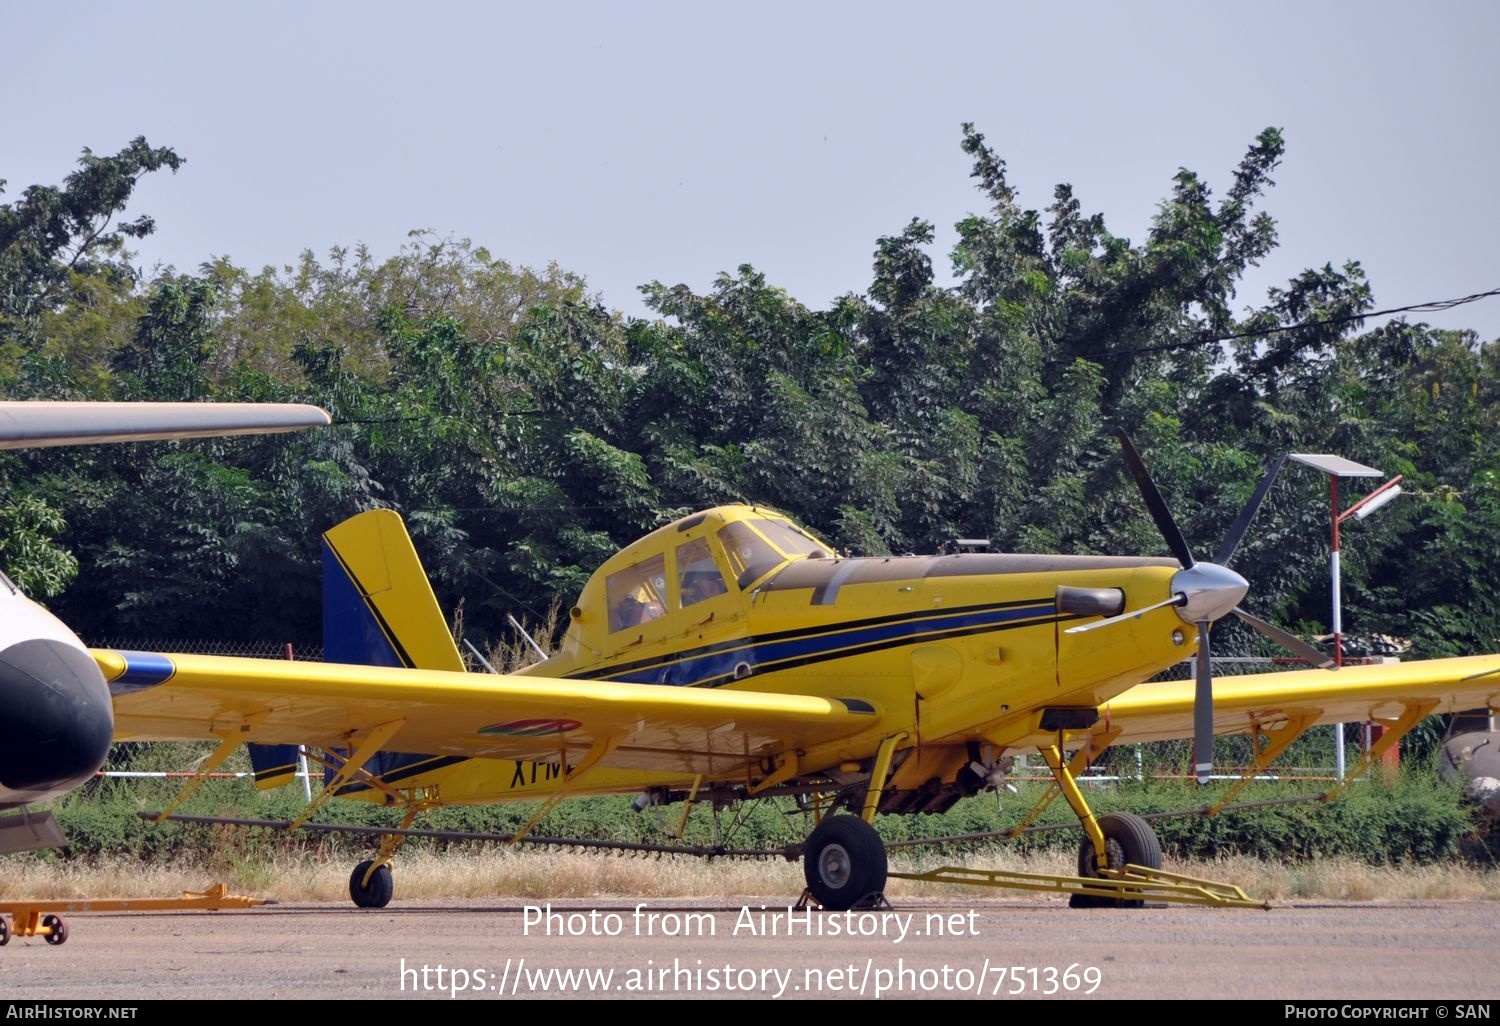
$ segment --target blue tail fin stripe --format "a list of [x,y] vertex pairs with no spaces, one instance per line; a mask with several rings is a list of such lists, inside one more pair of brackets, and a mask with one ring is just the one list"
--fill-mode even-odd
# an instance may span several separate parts
[[411,665],[395,644],[390,633],[365,597],[364,593],[332,548],[325,541],[323,562],[324,628],[324,659],[328,662],[380,666],[403,667]]

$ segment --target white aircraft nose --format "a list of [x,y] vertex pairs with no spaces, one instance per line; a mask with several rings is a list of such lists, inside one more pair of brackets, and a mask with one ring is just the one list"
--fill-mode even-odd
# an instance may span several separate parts
[[83,648],[52,639],[30,639],[13,644],[0,651],[0,722],[3,726],[3,741],[0,745],[0,807],[24,805],[63,793],[91,777],[103,764],[113,737],[112,705],[106,683],[96,663]]
[[1184,602],[1176,608],[1179,616],[1190,624],[1215,621],[1234,610],[1248,591],[1248,582],[1237,573],[1221,565],[1199,562],[1174,574],[1171,586],[1173,592],[1184,596]]

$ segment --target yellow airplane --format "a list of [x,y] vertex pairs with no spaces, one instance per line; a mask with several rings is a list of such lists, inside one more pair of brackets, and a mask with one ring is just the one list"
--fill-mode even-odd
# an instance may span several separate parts
[[[1039,752],[1083,828],[1078,878],[997,874],[942,877],[1067,893],[1075,905],[1139,906],[1145,899],[1260,906],[1238,890],[1163,872],[1160,844],[1146,820],[1130,814],[1093,815],[1075,778],[1111,744],[1197,736],[1197,770],[1206,776],[1212,736],[1246,732],[1257,739],[1249,779],[1316,723],[1376,721],[1389,727],[1369,755],[1374,759],[1428,713],[1500,706],[1500,655],[1214,679],[1208,674],[1208,627],[1235,614],[1316,659],[1323,654],[1240,610],[1247,583],[1226,566],[1275,473],[1268,473],[1212,563],[1195,560],[1134,449],[1122,433],[1127,458],[1173,558],[964,553],[849,559],[777,512],[749,505],[720,505],[670,523],[618,552],[591,577],[572,609],[558,653],[513,674],[469,673],[465,667],[398,515],[385,509],[362,513],[325,533],[325,663],[94,650],[113,697],[118,740],[218,740],[219,746],[185,794],[246,741],[264,787],[291,779],[293,745],[307,745],[330,768],[323,792],[289,828],[308,826],[323,802],[339,796],[400,807],[405,819],[350,876],[354,903],[381,908],[393,897],[391,858],[421,812],[444,805],[524,800],[539,803],[519,840],[562,798],[635,792],[639,805],[796,795],[816,811],[816,824],[800,847],[808,899],[836,911],[879,903],[891,872],[874,817],[937,810],[1001,782],[1015,755]],[[1198,678],[1182,684],[1145,682],[1197,653]]]

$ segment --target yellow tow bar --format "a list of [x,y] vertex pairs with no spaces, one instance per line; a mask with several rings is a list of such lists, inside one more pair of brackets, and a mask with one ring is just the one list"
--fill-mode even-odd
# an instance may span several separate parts
[[1128,901],[1159,902],[1226,907],[1271,909],[1270,903],[1252,899],[1239,887],[1131,864],[1119,870],[1100,870],[1100,877],[1073,877],[1000,870],[985,870],[956,867],[944,867],[920,873],[889,872],[888,877],[929,882],[1018,889]]
[[176,898],[75,899],[67,900],[25,900],[0,902],[0,946],[7,944],[12,936],[27,937],[42,936],[48,944],[58,945],[67,941],[68,929],[62,913],[106,913],[115,912],[243,909],[273,903],[270,899],[266,899],[229,894],[226,884],[220,883],[203,892],[183,892]]

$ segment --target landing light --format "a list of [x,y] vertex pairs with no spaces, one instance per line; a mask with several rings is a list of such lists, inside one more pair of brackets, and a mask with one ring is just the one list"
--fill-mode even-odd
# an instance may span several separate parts
[[1171,635],[1171,639],[1174,645],[1181,646],[1185,643],[1185,633],[1180,629],[1174,629]]

